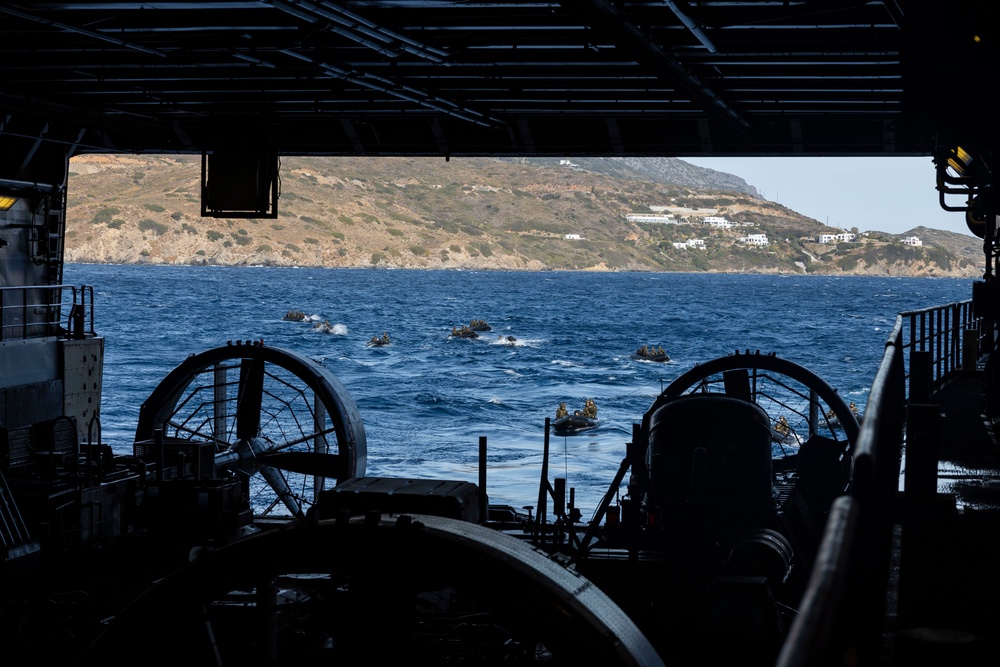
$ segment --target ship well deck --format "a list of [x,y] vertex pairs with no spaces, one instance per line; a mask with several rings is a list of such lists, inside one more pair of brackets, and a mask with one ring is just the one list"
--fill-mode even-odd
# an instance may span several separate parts
[[997,561],[1000,550],[1000,459],[992,421],[986,417],[982,371],[959,373],[933,395],[927,405],[911,405],[908,409],[909,428],[903,456],[899,498],[894,515],[893,573],[888,604],[889,636],[895,636],[893,664],[933,664],[935,654],[953,665],[963,652],[971,664],[984,655],[996,655],[1000,622],[1000,568]]

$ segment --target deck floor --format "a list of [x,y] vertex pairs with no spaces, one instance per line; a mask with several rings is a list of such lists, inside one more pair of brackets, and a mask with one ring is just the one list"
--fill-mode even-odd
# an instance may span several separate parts
[[940,410],[936,495],[910,493],[905,480],[908,460],[912,466],[919,457],[910,448],[917,446],[916,437],[905,445],[902,467],[900,505],[896,517],[895,559],[898,566],[897,587],[890,602],[894,664],[980,664],[985,655],[996,656],[1000,647],[1000,459],[992,423],[986,417],[981,372],[960,374],[934,395],[932,401]]

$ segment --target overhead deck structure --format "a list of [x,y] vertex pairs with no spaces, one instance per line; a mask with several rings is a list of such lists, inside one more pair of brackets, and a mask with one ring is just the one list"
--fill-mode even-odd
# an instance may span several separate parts
[[929,155],[941,141],[991,142],[995,136],[979,92],[979,68],[996,58],[990,3],[961,0],[939,3],[896,0],[569,1],[366,0],[338,2],[295,0],[225,1],[206,2],[28,2],[0,4],[0,175],[32,180],[47,156],[84,152],[192,152],[247,145],[288,154],[347,155],[651,155]]

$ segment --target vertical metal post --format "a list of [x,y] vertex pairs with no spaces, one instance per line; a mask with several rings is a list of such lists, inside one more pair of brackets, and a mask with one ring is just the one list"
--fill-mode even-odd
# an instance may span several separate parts
[[263,664],[275,664],[278,657],[278,625],[277,582],[272,578],[266,578],[257,582],[256,593],[256,609],[258,616],[258,629],[259,635],[257,645],[263,655],[259,655]]
[[545,421],[543,453],[543,457],[536,515],[536,525],[539,529],[539,534],[543,536],[547,515],[547,493],[549,485],[548,480],[548,465],[550,446],[550,418],[546,416]]
[[910,403],[921,403],[926,401],[930,396],[933,384],[933,357],[931,352],[911,350],[910,357],[910,372],[909,399]]
[[489,510],[487,488],[487,438],[484,436],[479,436],[479,495],[480,523],[484,523],[488,521],[488,516]]
[[911,404],[907,407],[906,434],[906,453],[904,477],[904,492],[907,500],[925,500],[934,497],[937,491],[937,474],[939,451],[940,407],[932,404]]
[[951,361],[948,371],[955,370],[959,367],[960,361],[961,344],[962,342],[960,332],[964,331],[964,327],[962,326],[961,305],[952,306],[951,344],[951,348],[949,354]]
[[819,402],[818,396],[814,390],[810,390],[809,403],[809,433],[810,437],[818,432],[819,418],[819,412],[818,408]]
[[[326,418],[327,414],[325,406],[317,393],[313,391],[313,412],[314,426],[313,451],[318,454],[327,454],[329,449],[329,444],[326,438]],[[317,475],[313,476],[313,503],[318,502],[320,494],[324,491],[325,481],[325,477]]]
[[157,472],[156,476],[158,481],[162,481],[165,479],[164,470],[164,464],[165,458],[164,445],[163,428],[158,428],[154,430],[154,445],[156,452]]
[[214,368],[213,409],[214,418],[213,423],[213,434],[217,444],[226,443],[230,440],[226,432],[228,412],[227,393],[227,375],[225,367],[221,364],[216,363]]
[[557,477],[554,481],[553,500],[553,514],[557,517],[562,518],[565,514],[565,505],[566,483],[566,479]]
[[979,354],[978,347],[978,330],[969,328],[963,331],[962,348],[962,369],[965,371],[975,371],[977,364]]

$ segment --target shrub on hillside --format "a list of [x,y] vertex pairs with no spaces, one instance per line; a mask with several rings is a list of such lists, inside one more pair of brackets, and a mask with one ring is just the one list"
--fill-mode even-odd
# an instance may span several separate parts
[[114,216],[120,213],[120,209],[116,207],[106,207],[99,210],[92,218],[91,222],[95,224],[105,224],[109,223],[113,220]]
[[856,256],[845,256],[840,258],[836,262],[840,269],[844,271],[851,271],[855,269],[858,264],[858,260]]
[[150,219],[144,219],[138,223],[139,229],[144,232],[147,231],[151,231],[157,235],[162,235],[168,231],[168,226]]

